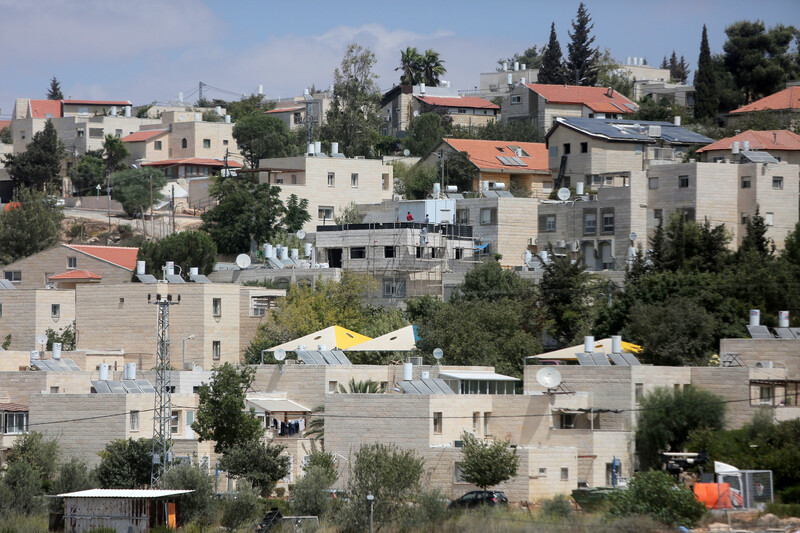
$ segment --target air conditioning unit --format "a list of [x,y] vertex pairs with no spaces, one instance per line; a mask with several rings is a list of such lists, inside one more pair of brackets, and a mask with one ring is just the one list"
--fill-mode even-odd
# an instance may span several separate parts
[[576,241],[571,241],[573,242],[569,242],[567,247],[568,251],[572,252],[576,252],[579,251],[579,243]]
[[531,237],[529,240],[529,245],[534,246],[536,246],[538,241],[538,239],[534,237]]
[[557,248],[564,248],[566,247],[566,243],[565,240],[556,240],[554,244],[554,247]]
[[455,440],[454,443],[454,447],[458,448],[462,448],[463,446],[463,440]]
[[755,367],[757,368],[761,368],[770,369],[774,367],[774,365],[773,361],[759,361],[755,363]]

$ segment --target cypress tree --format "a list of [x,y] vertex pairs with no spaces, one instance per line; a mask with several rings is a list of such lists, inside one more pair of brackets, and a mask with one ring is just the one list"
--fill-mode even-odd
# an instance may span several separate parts
[[674,82],[679,80],[679,73],[678,71],[679,67],[677,57],[675,50],[673,50],[669,60],[670,77],[670,81]]
[[694,115],[696,119],[702,120],[707,119],[713,119],[716,115],[718,104],[718,100],[716,88],[716,79],[709,46],[706,26],[704,25],[702,33],[700,52],[694,79],[695,97]]
[[47,95],[47,100],[60,100],[64,98],[59,82],[54,75],[51,80],[49,89]]
[[538,76],[538,82],[544,84],[561,84],[566,83],[564,73],[564,67],[562,59],[562,51],[556,34],[554,22],[552,23],[549,41],[543,54],[542,61]]
[[666,55],[665,55],[659,68],[664,69],[669,69],[669,66],[668,61]]
[[597,64],[598,50],[592,47],[596,37],[589,35],[592,29],[591,18],[583,2],[581,2],[578,9],[576,19],[572,21],[572,32],[568,32],[571,40],[568,46],[567,74],[568,82],[578,85],[595,86],[598,80]]
[[689,65],[686,61],[684,56],[681,56],[678,65],[679,78],[675,81],[679,81],[681,83],[685,83],[688,77],[689,71]]

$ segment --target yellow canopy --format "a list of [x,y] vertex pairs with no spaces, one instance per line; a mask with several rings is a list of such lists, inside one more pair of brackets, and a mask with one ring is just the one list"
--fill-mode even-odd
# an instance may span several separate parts
[[329,327],[268,349],[268,351],[273,352],[278,349],[282,349],[286,351],[297,351],[299,346],[304,346],[308,350],[319,350],[318,345],[325,345],[325,350],[332,350],[336,349],[343,350],[372,339],[368,337],[339,326],[331,326]]
[[[539,354],[531,357],[539,359],[573,361],[577,361],[576,353],[584,352],[584,344],[578,345],[550,352]],[[611,338],[604,338],[606,339],[596,340],[594,344],[595,351],[605,352],[607,353],[611,351]],[[623,351],[634,353],[640,353],[642,350],[641,346],[624,341],[621,343]]]

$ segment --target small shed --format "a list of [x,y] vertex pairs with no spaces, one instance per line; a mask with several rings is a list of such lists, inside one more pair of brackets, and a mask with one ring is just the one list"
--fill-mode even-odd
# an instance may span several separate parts
[[166,524],[176,529],[180,514],[180,496],[194,491],[188,490],[139,490],[117,489],[92,489],[81,491],[61,494],[57,496],[64,498],[64,519],[65,533],[82,533],[105,527],[127,533],[146,533],[156,526]]

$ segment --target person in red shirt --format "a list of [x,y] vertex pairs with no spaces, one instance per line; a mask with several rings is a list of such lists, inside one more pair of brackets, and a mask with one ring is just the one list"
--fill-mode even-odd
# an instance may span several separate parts
[[408,212],[406,217],[409,222],[414,220],[412,214],[409,212]]

